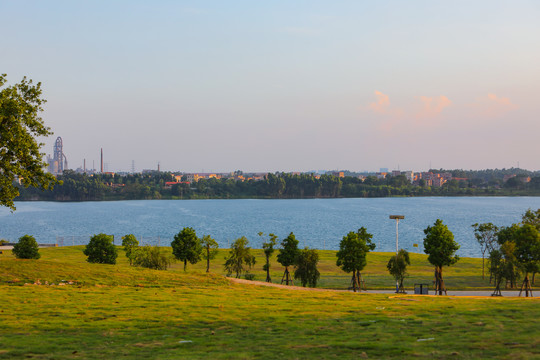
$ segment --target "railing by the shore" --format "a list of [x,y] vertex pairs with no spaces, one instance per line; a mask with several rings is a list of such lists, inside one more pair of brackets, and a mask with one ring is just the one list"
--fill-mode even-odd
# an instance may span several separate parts
[[[60,247],[67,246],[76,246],[87,245],[93,235],[87,234],[89,235],[67,235],[57,236],[54,238],[48,240],[37,239],[40,247],[56,246]],[[170,245],[174,239],[172,237],[159,235],[155,236],[149,236],[135,235],[140,245],[143,246],[147,245],[154,246],[170,246]],[[320,250],[328,250],[326,246],[328,242],[326,240],[318,241],[319,246],[311,246],[309,241],[301,240],[298,247],[303,247],[308,246]],[[220,248],[229,249],[234,240],[227,239],[227,240],[218,242]],[[259,249],[263,247],[261,241],[250,241],[250,245],[252,248]],[[113,243],[118,246],[122,245],[122,240],[121,236],[113,235]],[[8,239],[8,242],[3,244],[13,246],[18,240]],[[321,241],[322,243],[322,247],[320,247]]]
[[[67,235],[63,236],[56,236],[56,246],[66,246],[87,245],[93,235]],[[167,237],[155,236],[136,236],[137,240],[139,241],[139,245],[144,246],[144,245],[159,246],[169,246],[173,239]],[[115,236],[113,234],[113,243],[116,245],[121,245],[122,241],[121,237]]]

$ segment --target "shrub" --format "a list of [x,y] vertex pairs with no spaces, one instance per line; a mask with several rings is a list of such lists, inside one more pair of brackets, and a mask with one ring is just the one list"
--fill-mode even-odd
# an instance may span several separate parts
[[117,250],[113,243],[113,237],[102,233],[93,236],[90,240],[83,253],[88,256],[87,261],[91,263],[112,264],[116,264]]
[[0,246],[3,246],[8,244],[9,242],[9,241],[4,239],[0,239]]
[[251,273],[246,273],[245,275],[244,273],[244,277],[246,280],[253,281],[255,278],[255,274]]
[[25,235],[20,237],[18,243],[13,246],[12,252],[17,258],[22,259],[39,259],[40,255],[38,251],[38,245],[34,237],[30,235]]
[[136,249],[134,253],[134,265],[157,270],[165,270],[171,265],[172,261],[171,257],[161,252],[159,247],[155,246],[144,246]]

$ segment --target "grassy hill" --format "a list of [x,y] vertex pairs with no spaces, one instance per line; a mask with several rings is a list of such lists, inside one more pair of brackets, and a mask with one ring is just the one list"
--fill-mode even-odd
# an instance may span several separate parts
[[[102,358],[203,359],[386,358],[540,358],[540,302],[535,298],[466,298],[377,294],[373,295],[334,291],[298,291],[249,285],[233,284],[221,275],[224,252],[220,254],[213,268],[217,274],[205,274],[203,264],[197,264],[184,273],[181,264],[175,264],[169,271],[157,271],[130,267],[121,250],[118,265],[87,264],[81,247],[41,249],[41,260],[16,260],[8,252],[0,255],[0,345],[0,358],[77,359]],[[454,281],[464,288],[474,288],[481,280],[481,259],[462,259],[461,264],[446,272],[448,287]],[[368,286],[381,287],[394,283],[383,268],[390,254],[371,254],[365,273]],[[324,251],[320,265],[325,287],[347,287],[349,277],[335,268],[335,254]],[[415,268],[409,271],[422,282],[431,282],[432,269],[421,255],[414,255]],[[273,263],[275,281],[280,280],[282,269]],[[262,269],[254,272],[259,280],[264,280]],[[262,258],[258,256],[257,270],[262,267]]]
[[[180,280],[175,274],[183,269],[183,263],[174,263],[169,271],[160,274],[159,279],[142,269],[128,266],[128,261],[123,250],[119,248],[118,264],[110,268],[95,264],[88,264],[83,253],[84,246],[47,248],[39,250],[42,256],[38,263],[11,262],[9,271],[0,277],[0,283],[13,282],[19,284],[39,279],[51,283],[57,283],[61,280],[75,280],[80,284],[123,285],[130,286],[140,283],[149,286],[168,286],[176,281],[184,282],[189,280],[189,274],[204,272],[206,268],[206,262],[202,261],[194,265],[188,264],[188,275],[184,274]],[[482,260],[475,258],[463,258],[454,266],[444,268],[444,277],[447,287],[452,290],[477,289],[493,289],[489,282],[489,275],[482,281]],[[367,265],[362,273],[367,289],[393,289],[396,281],[387,273],[386,264],[393,253],[376,253],[368,253]],[[330,289],[345,289],[349,286],[351,275],[344,272],[336,265],[336,251],[319,251],[320,261],[318,268],[321,273],[321,277],[318,287]],[[411,265],[408,270],[410,275],[405,282],[406,288],[412,289],[415,283],[432,283],[434,267],[427,261],[427,255],[411,253]],[[251,271],[256,280],[264,281],[267,275],[262,269],[265,259],[262,249],[254,249],[254,253],[257,263]],[[218,254],[211,264],[211,274],[226,275],[223,269],[224,259],[228,254],[228,249],[220,249]],[[271,261],[271,275],[273,282],[280,283],[284,268],[276,260],[277,250]],[[0,259],[15,259],[8,251]],[[172,254],[171,247],[163,247],[162,251]],[[116,276],[108,276],[112,270]],[[4,267],[0,266],[0,272]]]

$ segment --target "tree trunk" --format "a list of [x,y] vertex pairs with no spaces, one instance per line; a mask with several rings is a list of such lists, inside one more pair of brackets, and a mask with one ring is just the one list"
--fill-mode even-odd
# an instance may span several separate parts
[[289,285],[290,282],[291,286],[293,283],[292,278],[290,276],[289,270],[287,265],[285,268],[285,271],[281,281],[281,283],[282,285],[285,280],[286,285]]
[[186,271],[187,265],[187,260],[184,260],[184,271]]
[[484,270],[484,254],[483,252],[482,261],[482,277],[483,281],[485,279]]
[[491,296],[502,296],[502,294],[500,288],[500,284],[502,281],[502,277],[497,278],[497,276],[494,280],[494,282],[496,286],[494,291]]
[[357,286],[360,292],[362,289],[362,284],[365,291],[366,289],[365,284],[362,279],[361,272],[358,270],[357,269],[356,276],[357,282]]
[[267,282],[271,283],[270,270],[269,258],[267,255],[266,262],[266,270],[267,274],[266,281]]
[[442,275],[442,266],[438,267],[436,267],[435,272],[436,282],[435,286],[435,290],[436,294],[438,290],[438,295],[443,295],[443,291],[444,292],[446,296],[447,293]]
[[358,280],[356,274],[356,270],[353,270],[353,272],[351,280],[351,287],[354,293],[355,292],[357,291],[357,289],[360,290],[358,284]]
[[404,289],[404,284],[403,286],[404,278],[405,277],[401,277],[400,279],[398,292],[401,293],[406,293]]
[[529,292],[531,297],[533,297],[533,295],[532,290],[528,276],[528,273],[526,273],[525,277],[520,290],[519,296],[521,296],[522,292],[525,291],[525,296],[528,297],[529,297]]

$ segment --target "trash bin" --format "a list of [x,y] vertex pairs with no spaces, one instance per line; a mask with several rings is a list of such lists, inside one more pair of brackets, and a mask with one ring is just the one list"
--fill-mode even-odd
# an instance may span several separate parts
[[414,294],[424,295],[428,295],[428,284],[414,284]]

